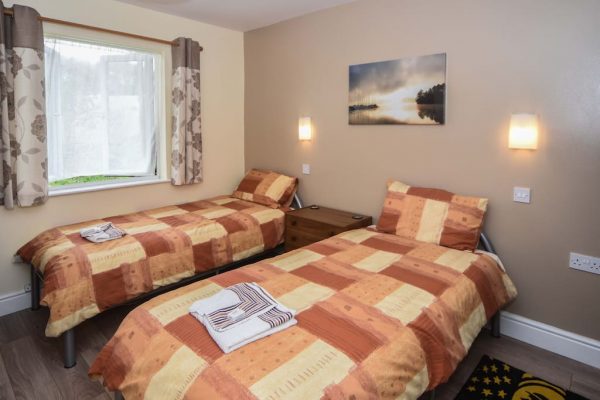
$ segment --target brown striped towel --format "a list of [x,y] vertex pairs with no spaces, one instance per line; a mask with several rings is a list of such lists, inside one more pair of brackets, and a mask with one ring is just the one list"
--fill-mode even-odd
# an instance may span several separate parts
[[[258,284],[241,283],[229,287],[219,294],[214,296],[210,299],[198,302],[191,307],[197,312],[201,313],[203,308],[223,301],[227,302],[229,300],[228,304],[213,311],[206,313],[206,318],[215,330],[220,331],[226,330],[247,319],[253,317],[258,317],[274,308],[279,304],[265,291]],[[224,291],[231,291],[230,295]]]

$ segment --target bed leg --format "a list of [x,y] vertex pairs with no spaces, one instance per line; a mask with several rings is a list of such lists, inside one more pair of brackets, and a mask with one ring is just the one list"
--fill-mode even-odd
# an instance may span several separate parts
[[500,338],[501,337],[500,330],[500,311],[499,311],[492,317],[491,322],[491,332],[492,336],[496,338]]
[[114,400],[124,400],[123,394],[119,391],[115,391],[114,394]]
[[71,328],[63,333],[64,347],[64,368],[73,368],[76,364],[76,358],[75,337],[74,328]]
[[40,308],[40,280],[33,265],[30,265],[31,279],[31,309],[35,311]]

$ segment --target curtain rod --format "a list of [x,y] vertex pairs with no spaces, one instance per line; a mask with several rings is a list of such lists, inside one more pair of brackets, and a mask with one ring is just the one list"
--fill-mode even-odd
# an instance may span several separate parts
[[[175,42],[131,33],[98,27],[90,25],[83,24],[57,19],[40,16],[39,19],[40,21],[50,23],[57,24],[90,30],[107,33],[119,35],[132,38],[155,42],[172,46],[176,46],[179,45]],[[12,8],[6,8],[2,11],[5,15],[14,16],[14,12]],[[200,52],[204,48],[200,47]]]

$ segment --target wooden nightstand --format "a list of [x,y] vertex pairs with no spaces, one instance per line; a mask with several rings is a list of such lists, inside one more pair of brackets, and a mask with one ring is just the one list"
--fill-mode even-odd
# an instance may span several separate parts
[[309,206],[304,208],[293,210],[286,214],[285,239],[285,250],[290,251],[325,239],[348,230],[356,229],[368,226],[372,224],[372,217],[324,207]]

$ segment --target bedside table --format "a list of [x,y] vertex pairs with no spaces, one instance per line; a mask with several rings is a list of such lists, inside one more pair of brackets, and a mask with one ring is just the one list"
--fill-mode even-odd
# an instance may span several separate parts
[[[286,212],[285,223],[285,251],[293,250],[325,239],[343,232],[368,226],[372,224],[372,217],[348,212],[320,206],[311,206]],[[353,216],[360,216],[360,218],[353,218]]]

